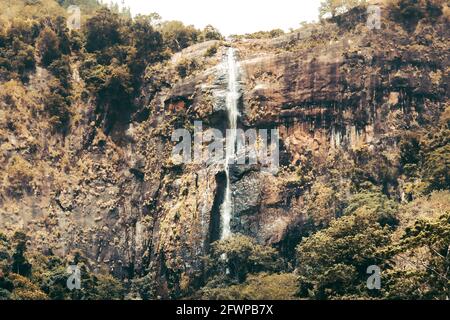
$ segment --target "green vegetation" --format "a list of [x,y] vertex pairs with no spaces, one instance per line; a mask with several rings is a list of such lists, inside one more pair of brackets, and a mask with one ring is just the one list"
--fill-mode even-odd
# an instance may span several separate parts
[[[328,140],[315,133],[313,144],[301,125],[293,127],[286,117],[286,135],[283,156],[287,158],[274,184],[264,185],[255,224],[274,218],[280,224],[254,238],[239,233],[224,241],[205,244],[197,227],[199,204],[198,179],[192,183],[193,168],[170,165],[166,158],[167,134],[175,125],[192,126],[192,118],[208,119],[215,90],[214,76],[209,72],[206,85],[189,81],[217,61],[226,45],[220,32],[210,25],[201,30],[178,21],[163,21],[157,13],[133,17],[116,5],[104,6],[95,0],[15,1],[9,9],[0,13],[0,122],[1,140],[0,203],[11,210],[0,213],[19,219],[32,215],[35,227],[53,231],[54,225],[69,220],[92,195],[106,198],[99,210],[120,213],[119,224],[133,227],[129,238],[116,240],[134,246],[133,237],[149,237],[141,256],[129,258],[115,276],[97,268],[125,253],[112,253],[95,262],[75,251],[63,259],[56,248],[39,247],[43,252],[32,251],[29,235],[16,226],[0,231],[0,300],[85,299],[102,300],[180,298],[227,299],[443,299],[449,298],[450,240],[450,111],[443,72],[436,66],[445,58],[442,38],[435,41],[434,19],[450,12],[437,0],[393,0],[387,5],[391,27],[413,39],[406,46],[375,41],[376,33],[362,33],[363,22],[356,23],[351,33],[333,19],[303,28],[306,34],[269,41],[285,33],[278,29],[233,37],[244,58],[272,57],[267,65],[256,60],[245,68],[258,68],[257,76],[242,79],[269,108],[265,94],[292,94],[280,84],[292,76],[295,91],[303,78],[295,78],[290,69],[307,77],[302,68],[311,68],[318,73],[312,77],[312,89],[328,90],[321,62],[315,59],[315,49],[329,49],[329,44],[346,37],[353,39],[340,64],[343,86],[363,111],[354,118],[353,100],[334,125],[361,128],[369,121],[369,102],[357,102],[370,79],[354,84],[354,71],[367,65],[382,78],[373,89],[374,124],[366,133],[374,138],[369,141],[345,141],[345,147],[326,150]],[[429,76],[434,90],[398,88],[391,83],[405,63],[419,69],[419,62],[425,65],[420,81]],[[321,17],[334,17],[365,1],[326,0],[322,2]],[[319,112],[324,134],[329,103],[318,90],[318,105],[298,106],[295,111],[308,111],[308,120]],[[66,7],[78,4],[85,12],[81,29],[69,31],[66,25]],[[374,265],[382,268],[382,290],[367,289],[367,268]],[[82,289],[70,291],[66,284],[70,264],[81,269]],[[192,249],[192,239],[205,246],[204,257]],[[428,44],[434,54],[424,53],[425,60],[414,59]],[[243,226],[247,222],[253,207],[237,218]],[[242,111],[243,120],[251,122],[251,108]],[[259,119],[270,125],[272,110],[258,110],[271,117]],[[349,18],[361,20],[360,10],[351,10]],[[87,211],[86,220],[103,219]],[[294,92],[292,101],[309,93]],[[253,224],[243,230],[254,235]],[[62,240],[58,233],[49,243]],[[143,264],[138,268],[132,265],[135,259]],[[34,204],[31,210],[24,210],[29,202]],[[260,41],[239,41],[243,39],[267,39]],[[169,112],[158,112],[163,104]],[[193,49],[187,47],[209,41]]]
[[324,18],[325,16],[330,15],[333,19],[336,15],[344,13],[353,8],[359,5],[364,4],[368,1],[365,0],[325,0],[321,2],[321,5],[319,10],[319,14],[320,18]]
[[[227,240],[215,242],[212,246],[210,255],[206,259],[206,265],[207,283],[203,289],[199,292],[200,296],[207,299],[257,299],[262,296],[283,299],[281,298],[288,297],[293,298],[295,292],[292,288],[295,284],[295,276],[287,274],[278,275],[276,273],[286,269],[286,264],[274,248],[257,244],[254,240],[248,237],[238,235]],[[263,286],[270,283],[270,286],[265,287],[265,291],[260,291],[259,286]],[[283,285],[287,285],[291,290],[283,291],[286,289]],[[281,280],[275,283],[270,282],[275,279]],[[275,290],[278,294],[274,295]]]
[[397,225],[396,212],[396,204],[380,194],[374,193],[356,194],[350,201],[341,218],[332,222],[328,228],[318,232],[309,238],[303,240],[297,248],[297,257],[298,271],[300,278],[300,286],[299,293],[301,297],[320,299],[333,299],[355,296],[364,297],[367,293],[366,282],[367,276],[366,269],[372,265],[383,266],[384,262],[383,256],[378,253],[380,249],[389,244],[390,235]]
[[273,29],[275,30],[267,31],[259,31],[254,33],[242,35],[233,35],[230,37],[237,39],[269,39],[278,37],[283,35],[286,33],[281,29]]
[[[45,255],[31,254],[27,253],[27,243],[28,237],[22,232],[16,232],[11,239],[0,233],[0,299],[29,300],[45,300],[49,299],[58,300],[115,300],[124,299],[125,289],[122,283],[110,275],[104,274],[95,274],[89,271],[88,260],[77,254],[65,261],[51,254]],[[70,291],[66,284],[69,275],[66,268],[70,265],[77,265],[81,271],[81,290]]]

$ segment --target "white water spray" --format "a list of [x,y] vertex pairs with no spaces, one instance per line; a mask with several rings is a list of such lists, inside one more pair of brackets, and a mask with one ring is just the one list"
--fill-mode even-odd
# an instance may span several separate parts
[[227,130],[227,138],[225,164],[225,169],[227,182],[224,200],[221,209],[221,221],[222,227],[221,240],[228,239],[231,235],[231,229],[230,224],[233,212],[233,198],[231,189],[230,172],[230,164],[234,162],[237,137],[237,122],[239,114],[238,105],[238,101],[240,96],[239,91],[238,75],[239,73],[239,66],[236,61],[234,48],[229,48],[227,55],[228,88],[226,98],[226,104],[229,126],[229,130]]

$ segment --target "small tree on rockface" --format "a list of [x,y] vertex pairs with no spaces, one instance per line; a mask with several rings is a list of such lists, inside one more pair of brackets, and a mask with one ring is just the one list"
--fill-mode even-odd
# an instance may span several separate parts
[[330,15],[333,19],[336,15],[344,13],[353,8],[361,4],[367,3],[366,2],[366,0],[324,0],[323,2],[322,0],[319,10],[319,16],[321,19],[327,17],[325,16]]
[[201,32],[193,26],[185,26],[182,22],[178,21],[167,21],[161,24],[160,29],[164,39],[164,44],[174,52],[178,52],[187,47],[196,43],[201,35]]
[[27,251],[26,240],[27,242],[27,235],[22,232],[16,232],[13,237],[13,240],[16,244],[16,248],[14,253],[12,257],[13,258],[12,267],[11,266],[12,272],[19,274],[25,277],[31,276],[31,265],[28,261],[25,256],[25,252]]
[[201,36],[201,37],[203,41],[216,40],[223,40],[223,36],[222,35],[219,31],[218,29],[211,25],[207,25],[203,30]]
[[106,48],[120,43],[121,38],[120,35],[120,31],[121,23],[118,15],[105,8],[103,8],[96,13],[96,15],[89,19],[86,24],[86,48],[88,52],[92,52],[102,50]]
[[222,276],[227,269],[227,277],[231,282],[240,283],[244,282],[248,274],[255,274],[261,272],[274,272],[283,269],[283,261],[279,256],[277,251],[273,247],[258,244],[254,239],[242,235],[238,235],[229,239],[216,242],[212,245],[211,252],[207,260],[207,265],[211,278],[218,275]]
[[37,48],[43,65],[46,66],[50,65],[50,64],[61,56],[60,45],[59,40],[55,32],[49,27],[45,27],[41,32],[38,38],[37,43]]

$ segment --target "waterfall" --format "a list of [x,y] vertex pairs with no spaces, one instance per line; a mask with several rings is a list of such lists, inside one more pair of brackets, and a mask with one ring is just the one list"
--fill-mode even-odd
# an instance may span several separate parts
[[236,61],[234,48],[229,48],[227,54],[228,90],[227,88],[226,103],[226,108],[228,116],[229,129],[227,131],[227,138],[225,159],[226,187],[224,201],[221,207],[221,223],[222,225],[221,240],[229,238],[231,234],[231,229],[230,225],[233,212],[233,197],[231,189],[230,172],[230,165],[234,163],[237,134],[237,123],[239,114],[238,105],[238,101],[240,96],[238,79],[239,73],[239,66]]

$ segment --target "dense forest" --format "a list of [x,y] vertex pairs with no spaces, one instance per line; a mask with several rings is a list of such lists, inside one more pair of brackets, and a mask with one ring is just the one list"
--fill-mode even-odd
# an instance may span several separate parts
[[[242,217],[261,216],[283,211],[289,222],[282,232],[263,233],[263,221],[256,227],[242,218],[242,230],[227,239],[215,241],[197,240],[205,245],[197,254],[189,251],[197,236],[193,225],[188,236],[182,229],[203,210],[192,205],[194,182],[186,182],[196,168],[176,165],[166,160],[171,131],[180,126],[189,126],[200,117],[212,128],[223,117],[208,115],[208,100],[199,85],[188,92],[188,83],[213,77],[207,72],[221,61],[224,48],[237,46],[242,60],[258,59],[265,52],[283,57],[305,52],[301,59],[342,38],[361,37],[367,5],[352,1],[341,13],[332,1],[324,1],[320,21],[287,32],[275,30],[226,38],[213,26],[197,29],[178,21],[166,21],[157,14],[131,16],[129,9],[103,5],[94,0],[0,0],[0,299],[210,299],[448,299],[450,295],[450,110],[448,99],[449,6],[441,0],[385,0],[383,22],[400,35],[397,42],[379,32],[358,48],[350,48],[342,54],[340,91],[343,98],[336,103],[325,97],[322,102],[319,90],[306,104],[299,98],[294,103],[311,112],[295,120],[307,122],[318,107],[354,110],[328,120],[368,128],[375,119],[368,113],[373,107],[383,120],[373,125],[383,137],[338,147],[323,156],[314,150],[304,149],[297,156],[289,147],[291,122],[272,118],[268,96],[289,95],[288,90],[271,93],[255,91],[256,99],[243,98],[246,110],[242,126],[286,126],[280,172],[263,186],[256,204],[242,211]],[[277,84],[276,65],[287,60],[273,58],[266,69],[262,62],[251,78],[249,66],[245,84],[257,86],[259,80]],[[362,92],[369,81],[353,76],[354,69],[388,78],[373,86],[366,106],[348,92]],[[67,23],[69,5],[79,5],[83,14],[81,30],[69,30]],[[66,286],[68,265],[77,265],[81,271],[81,289],[72,291]],[[83,216],[83,229],[92,228],[93,239],[73,231],[69,241],[63,234],[73,220]],[[382,271],[381,290],[367,289],[368,266],[378,266]],[[120,224],[111,224],[114,214],[124,226],[134,225],[134,241],[115,232]],[[126,246],[128,251],[117,250],[105,257],[95,244],[102,241],[113,247]],[[291,63],[282,70],[284,76],[295,80],[284,86],[298,86],[294,68],[300,64]],[[254,188],[236,178],[235,197]],[[96,192],[104,194],[105,208],[91,203],[90,197]],[[100,208],[109,216],[98,218],[93,212]],[[370,50],[371,62],[365,64],[365,50]],[[220,173],[212,178],[220,190]],[[281,108],[283,112],[295,104],[286,102]],[[70,244],[64,250],[56,245],[65,241]],[[215,198],[208,199],[213,215]],[[359,28],[346,24],[354,18]],[[159,100],[168,109],[161,113]],[[254,167],[244,174],[256,175]],[[374,58],[383,55],[388,63]]]

